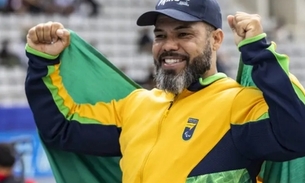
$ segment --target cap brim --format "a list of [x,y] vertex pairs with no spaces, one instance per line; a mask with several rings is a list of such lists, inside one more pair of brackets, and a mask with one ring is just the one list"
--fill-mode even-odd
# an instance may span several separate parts
[[144,26],[155,25],[158,15],[162,14],[177,20],[189,22],[201,21],[203,21],[198,18],[186,13],[173,9],[164,9],[160,10],[150,11],[143,14],[138,18],[137,23],[138,26]]

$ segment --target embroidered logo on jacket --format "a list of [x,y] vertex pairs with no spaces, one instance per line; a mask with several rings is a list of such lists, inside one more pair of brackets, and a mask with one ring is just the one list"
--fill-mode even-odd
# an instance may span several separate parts
[[193,137],[194,132],[199,120],[194,118],[189,118],[183,133],[182,136],[183,140],[187,140],[191,139],[192,135]]

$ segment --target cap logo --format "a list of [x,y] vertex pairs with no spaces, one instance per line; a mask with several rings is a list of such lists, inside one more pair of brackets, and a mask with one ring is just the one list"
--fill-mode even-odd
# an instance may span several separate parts
[[179,5],[189,6],[189,3],[187,3],[191,0],[160,0],[157,6],[163,5],[162,6],[164,5],[168,2],[177,2],[178,6]]

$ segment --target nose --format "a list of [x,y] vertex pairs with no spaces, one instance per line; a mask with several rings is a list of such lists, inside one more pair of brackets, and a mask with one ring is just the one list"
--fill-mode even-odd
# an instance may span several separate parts
[[179,49],[179,45],[177,41],[173,39],[166,39],[163,45],[163,50],[166,51],[177,51]]

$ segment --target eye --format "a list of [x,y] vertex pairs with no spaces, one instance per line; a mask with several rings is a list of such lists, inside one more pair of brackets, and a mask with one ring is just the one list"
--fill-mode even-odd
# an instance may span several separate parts
[[191,34],[184,32],[181,33],[180,34],[179,32],[178,37],[182,37],[181,38],[189,36]]
[[155,37],[155,39],[164,39],[166,36],[163,34],[156,34]]

